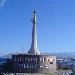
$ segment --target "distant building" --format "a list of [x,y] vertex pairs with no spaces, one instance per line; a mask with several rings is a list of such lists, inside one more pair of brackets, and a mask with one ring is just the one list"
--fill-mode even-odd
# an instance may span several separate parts
[[36,21],[37,23],[36,18],[36,11],[34,11],[34,16],[32,21],[33,25],[32,34],[32,42],[30,50],[29,49],[28,54],[21,54],[13,55],[12,58],[12,68],[13,72],[18,73],[46,73],[55,72],[56,70],[56,56],[45,55],[41,55],[40,52],[37,47],[37,42],[36,27]]

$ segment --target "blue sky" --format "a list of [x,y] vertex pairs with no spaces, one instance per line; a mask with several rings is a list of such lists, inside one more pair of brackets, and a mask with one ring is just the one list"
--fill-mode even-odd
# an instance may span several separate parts
[[38,49],[39,49],[41,53],[48,53],[65,52],[75,52],[75,0],[0,0],[0,55],[3,55],[11,53],[22,53],[22,45],[24,49],[24,53],[27,53],[31,46],[32,24],[32,22],[31,21],[33,17],[33,14],[34,8],[37,12],[37,33],[38,45]]

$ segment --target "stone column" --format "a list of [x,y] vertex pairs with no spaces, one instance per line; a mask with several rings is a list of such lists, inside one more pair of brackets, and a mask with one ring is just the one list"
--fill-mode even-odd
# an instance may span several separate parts
[[32,42],[30,50],[28,52],[29,54],[33,54],[37,55],[40,54],[39,50],[37,48],[37,38],[36,25],[36,21],[37,23],[36,18],[36,11],[34,9],[34,16],[32,21],[33,25],[32,32]]

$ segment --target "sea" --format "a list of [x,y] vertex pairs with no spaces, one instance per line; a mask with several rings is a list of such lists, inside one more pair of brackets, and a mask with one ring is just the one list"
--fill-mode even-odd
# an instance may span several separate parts
[[4,63],[8,61],[6,60],[9,58],[0,58],[0,63]]

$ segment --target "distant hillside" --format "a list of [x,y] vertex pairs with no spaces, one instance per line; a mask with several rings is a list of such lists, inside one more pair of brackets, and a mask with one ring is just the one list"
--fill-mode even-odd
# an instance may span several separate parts
[[7,54],[9,55],[1,56],[0,58],[12,58],[12,55],[14,54]]
[[[47,54],[45,55],[49,54],[47,55],[53,55],[57,57],[58,58],[74,58],[75,56],[75,52],[62,52],[60,53],[41,53],[43,54]],[[1,56],[0,58],[12,58],[12,55],[14,54],[7,54],[9,55]],[[15,54],[16,54],[16,53],[15,52]],[[18,54],[18,53],[17,52],[17,54]]]
[[[58,53],[47,53],[46,54],[56,56],[58,58],[74,58],[75,56],[75,52],[62,52]],[[42,53],[44,54],[46,53],[44,53]]]
[[52,53],[49,55],[54,55],[58,58],[74,58],[75,56],[75,52],[63,52],[59,53]]

